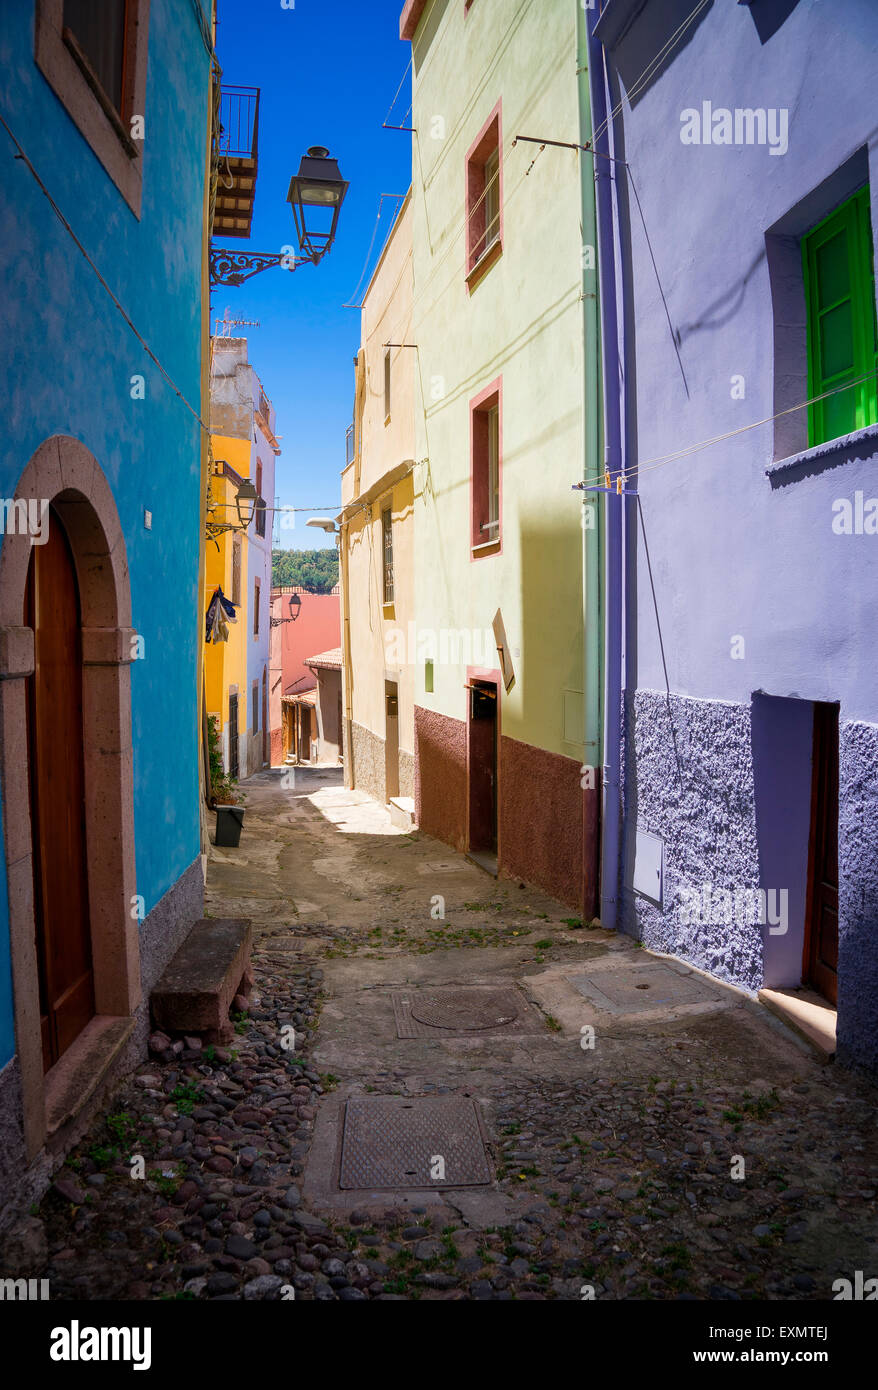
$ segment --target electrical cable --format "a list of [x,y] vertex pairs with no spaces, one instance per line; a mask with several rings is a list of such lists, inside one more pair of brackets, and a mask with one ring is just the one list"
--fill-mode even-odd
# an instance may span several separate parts
[[209,434],[209,427],[203,420],[199,412],[190,403],[138,330],[122,304],[112,290],[55,201],[5,119],[0,112],[0,121],[18,152],[14,157],[23,161],[58,219],[92,270],[104,290],[151,360],[155,364],[174,392],[203,430]]
[[[650,471],[689,456],[713,445],[722,442],[796,412],[840,392],[848,390],[875,377],[875,371],[870,371],[860,377],[812,397],[760,420],[751,422],[726,433],[703,440],[671,453],[645,460],[631,468],[607,470],[612,479],[627,482],[643,472]],[[608,474],[602,473],[597,476],[583,480],[586,485],[602,483]]]

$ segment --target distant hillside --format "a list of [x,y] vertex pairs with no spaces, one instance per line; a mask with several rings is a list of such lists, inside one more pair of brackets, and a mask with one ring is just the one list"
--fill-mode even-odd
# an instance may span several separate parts
[[323,549],[305,550],[288,550],[276,549],[272,551],[272,587],[297,586],[313,593],[322,594],[330,593],[338,582],[339,559],[337,549],[328,547]]

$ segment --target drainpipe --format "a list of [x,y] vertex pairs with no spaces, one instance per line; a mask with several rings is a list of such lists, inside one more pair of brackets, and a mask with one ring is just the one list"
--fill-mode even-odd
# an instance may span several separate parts
[[[623,581],[623,498],[613,493],[604,494],[604,664],[603,753],[600,923],[614,930],[618,924],[622,818],[620,764],[621,757]],[[595,140],[594,171],[597,212],[598,277],[601,315],[603,374],[604,465],[616,476],[622,465],[621,391],[612,202],[614,164],[603,156],[609,153],[609,128]],[[589,87],[594,124],[598,130],[607,122],[607,85],[604,50],[591,28],[587,39]]]
[[[593,481],[601,472],[601,440],[600,345],[599,332],[594,157],[586,153],[579,154],[581,201],[583,375],[584,387],[583,436],[583,481]],[[601,662],[601,603],[600,584],[603,524],[598,494],[586,493],[582,496],[584,678],[585,734],[585,767],[595,770],[602,765]],[[592,105],[589,90],[590,71],[586,11],[579,0],[573,0],[576,10],[576,51],[579,116],[579,144],[586,145],[592,139]],[[586,814],[600,792],[591,793],[586,786],[583,802],[583,912],[585,921],[598,914],[598,846],[589,837],[599,833],[599,818]],[[587,529],[584,523],[587,517],[593,522]]]

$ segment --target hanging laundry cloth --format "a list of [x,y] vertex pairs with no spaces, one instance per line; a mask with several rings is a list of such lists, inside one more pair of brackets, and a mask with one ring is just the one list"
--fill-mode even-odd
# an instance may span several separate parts
[[221,587],[216,587],[206,613],[206,643],[228,642],[229,638],[229,623],[235,623],[237,619],[235,607],[223,594]]

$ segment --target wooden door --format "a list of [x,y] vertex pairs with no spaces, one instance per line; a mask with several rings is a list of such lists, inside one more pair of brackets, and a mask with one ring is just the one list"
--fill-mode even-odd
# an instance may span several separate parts
[[839,770],[838,734],[838,705],[816,703],[814,709],[814,730],[812,776],[812,810],[809,861],[808,905],[803,966],[803,979],[833,1004],[837,1002],[838,916],[838,792]]
[[95,1013],[87,876],[83,734],[81,622],[78,585],[72,553],[59,515],[51,508],[47,542],[33,546],[25,596],[24,621],[35,633],[35,668],[27,683],[27,714],[35,920],[44,1070],[48,1070],[73,1042]]
[[268,708],[267,681],[267,673],[264,667],[262,678],[262,696],[261,700],[262,722],[262,759],[263,767],[270,764],[270,738]]
[[230,777],[237,779],[239,772],[239,758],[238,745],[239,731],[238,708],[238,693],[230,693],[229,698],[229,773]]

